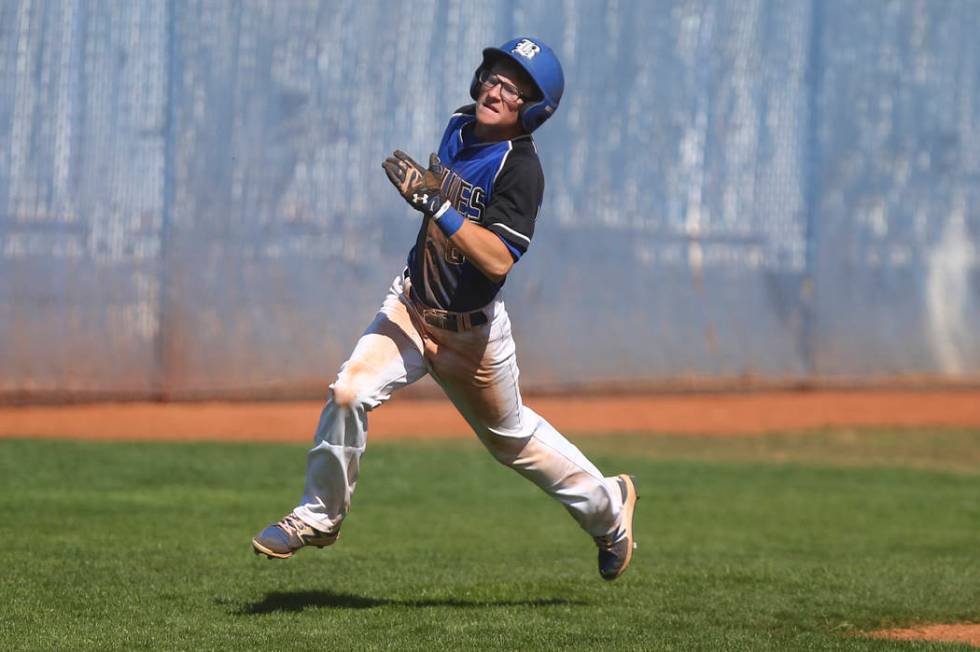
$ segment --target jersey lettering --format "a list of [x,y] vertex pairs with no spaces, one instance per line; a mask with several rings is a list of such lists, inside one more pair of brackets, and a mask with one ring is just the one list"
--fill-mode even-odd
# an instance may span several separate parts
[[484,203],[485,192],[480,186],[475,186],[471,194],[469,203],[472,210],[473,210],[477,220],[479,220],[485,208],[485,201]]
[[483,188],[470,183],[463,179],[454,171],[449,171],[449,177],[444,183],[446,190],[445,197],[461,215],[473,221],[480,222],[485,206],[484,199],[486,192]]

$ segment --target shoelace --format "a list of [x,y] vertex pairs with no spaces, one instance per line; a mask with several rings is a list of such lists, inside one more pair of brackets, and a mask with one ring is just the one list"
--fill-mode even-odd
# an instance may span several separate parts
[[625,534],[623,531],[619,530],[613,533],[594,537],[597,547],[606,550],[611,550],[615,543],[619,541]]
[[295,514],[291,513],[280,520],[276,525],[289,534],[294,535],[298,535],[305,529],[310,527],[295,515]]

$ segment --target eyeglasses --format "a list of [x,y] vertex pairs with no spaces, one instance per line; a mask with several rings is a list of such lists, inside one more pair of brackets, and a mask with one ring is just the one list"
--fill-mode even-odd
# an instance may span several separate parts
[[488,70],[484,69],[479,72],[478,79],[484,90],[488,91],[499,84],[501,88],[501,98],[509,103],[515,103],[520,99],[526,99],[526,96],[522,95],[517,87],[512,84],[501,79],[498,75],[493,74]]

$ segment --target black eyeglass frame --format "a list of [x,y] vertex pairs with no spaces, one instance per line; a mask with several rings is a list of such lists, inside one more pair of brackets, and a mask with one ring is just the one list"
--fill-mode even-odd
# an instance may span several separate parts
[[[506,100],[507,98],[503,97],[503,93],[508,92],[508,87],[513,88],[515,99],[506,101],[515,102],[519,100],[527,101],[528,96],[521,93],[518,87],[510,82],[506,82],[500,79],[499,75],[491,73],[488,69],[484,68],[478,73],[477,80],[485,90],[490,90],[499,83],[501,87],[501,97]],[[488,82],[492,79],[496,79],[496,83],[491,84]]]

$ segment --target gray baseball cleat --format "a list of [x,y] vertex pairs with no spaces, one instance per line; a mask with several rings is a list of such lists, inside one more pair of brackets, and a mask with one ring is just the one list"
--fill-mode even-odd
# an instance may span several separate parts
[[252,544],[255,554],[265,554],[269,559],[278,558],[284,559],[293,556],[295,551],[305,546],[310,545],[320,548],[331,545],[339,538],[339,531],[331,533],[318,530],[307,524],[291,512],[278,522],[267,527],[252,539]]
[[637,491],[634,476],[623,474],[615,477],[622,493],[623,507],[620,527],[616,532],[602,536],[594,537],[598,550],[598,560],[599,572],[603,579],[610,581],[615,580],[626,570],[630,563],[633,551],[636,546],[633,534],[633,519],[636,502],[639,498]]

